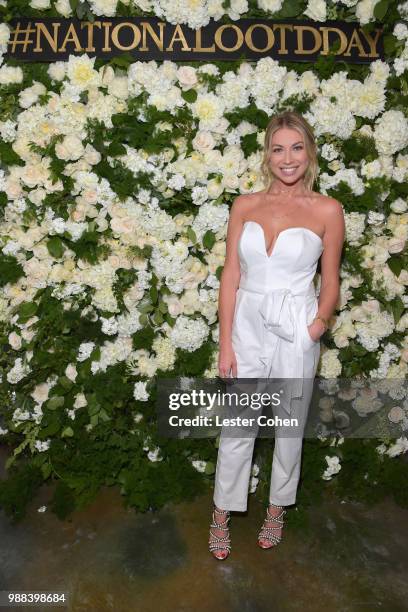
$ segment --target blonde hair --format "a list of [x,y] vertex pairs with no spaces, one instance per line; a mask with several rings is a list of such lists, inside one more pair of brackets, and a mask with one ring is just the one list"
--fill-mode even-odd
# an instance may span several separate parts
[[297,129],[303,136],[306,150],[309,160],[309,164],[304,177],[304,182],[306,189],[313,191],[313,187],[318,174],[317,144],[316,143],[313,129],[304,117],[295,111],[285,111],[272,117],[267,125],[265,133],[263,158],[260,167],[266,191],[268,191],[275,178],[270,167],[269,158],[272,139],[274,133],[281,128]]

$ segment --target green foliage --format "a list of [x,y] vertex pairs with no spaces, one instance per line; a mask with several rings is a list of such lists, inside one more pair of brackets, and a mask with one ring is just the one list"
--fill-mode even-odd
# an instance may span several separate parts
[[215,347],[212,342],[208,341],[195,351],[191,352],[182,350],[178,348],[176,351],[176,363],[172,372],[168,372],[166,376],[170,377],[183,375],[188,376],[200,376],[211,364],[211,356]]
[[19,465],[14,467],[9,471],[8,478],[4,480],[0,480],[0,506],[11,519],[15,523],[21,521],[25,516],[28,503],[32,500],[43,481],[43,477],[40,469],[31,462],[24,462]]
[[82,259],[92,264],[96,264],[101,259],[105,259],[111,252],[109,245],[103,244],[99,244],[99,234],[95,231],[87,231],[82,234],[80,239],[76,241],[71,240],[64,236],[64,241],[75,253],[78,259]]
[[[91,304],[91,287],[69,305],[52,296],[52,287],[40,290],[17,308],[18,324],[23,324],[36,314],[39,320],[33,327],[36,336],[29,342],[31,373],[13,387],[16,402],[10,406],[6,373],[13,366],[16,354],[7,343],[8,327],[1,328],[0,372],[5,383],[0,390],[0,414],[10,420],[15,407],[32,409],[34,402],[30,394],[34,386],[54,376],[56,381],[42,407],[44,415],[39,425],[30,422],[11,426],[6,440],[14,449],[8,480],[0,481],[0,504],[9,515],[21,520],[28,504],[43,480],[51,479],[56,485],[50,508],[62,519],[92,501],[102,485],[119,486],[126,504],[141,511],[162,506],[166,501],[190,499],[210,481],[215,469],[216,449],[212,440],[161,440],[156,437],[155,388],[146,403],[133,399],[133,376],[123,362],[93,375],[90,362],[100,359],[100,348],[107,339],[99,320],[93,321],[91,313],[82,317],[83,310]],[[150,173],[129,171],[122,158],[129,147],[155,155],[167,150],[178,158],[177,139],[186,141],[186,158],[190,155],[198,124],[189,107],[197,98],[196,88],[181,92],[185,106],[162,112],[147,103],[148,93],[128,97],[126,110],[112,116],[112,128],[95,118],[87,122],[84,146],[89,143],[101,154],[101,161],[91,168],[100,178],[105,178],[120,200],[136,197],[140,189],[147,189],[169,215],[196,213],[189,188],[165,197],[151,182]],[[390,493],[400,505],[407,507],[406,464],[404,457],[392,458],[377,455],[374,441],[347,440],[341,447],[329,448],[329,442],[307,441],[305,445],[299,500],[300,507],[316,504],[326,488],[338,495],[373,503]],[[61,181],[64,189],[48,194],[38,206],[27,200],[22,227],[44,218],[48,208],[67,221],[74,206],[74,178],[63,173],[67,162],[56,157],[55,146],[63,137],[58,134],[44,147],[32,144],[31,150],[48,159],[52,182]],[[357,197],[344,181],[329,193],[343,204],[347,212],[377,210],[389,215],[391,202],[399,197],[408,198],[408,185],[383,177],[368,180],[363,194]],[[108,257],[111,248],[101,242],[112,237],[111,229],[98,233],[95,221],[89,221],[87,231],[76,241],[68,232],[44,239],[50,256],[60,259],[68,248],[80,259],[94,265]],[[151,350],[162,321],[175,325],[163,298],[165,290],[154,276],[140,311],[144,328],[132,335],[132,348]],[[353,297],[351,305],[357,304],[373,294],[398,322],[404,310],[401,298],[388,302],[385,288],[374,286],[370,271],[362,267],[360,249],[346,244],[344,250],[344,267],[349,274],[362,274],[363,285],[351,289]],[[60,92],[61,83],[50,80],[47,63],[22,64],[23,82],[0,87],[2,119],[15,121],[19,112],[18,97],[21,90],[39,80],[49,91]],[[345,71],[348,77],[362,81],[371,71],[368,65],[347,64],[336,59],[337,42],[326,57],[321,56],[316,62],[279,62],[299,75],[311,69],[322,80],[337,72]],[[246,120],[257,130],[240,138],[245,157],[262,150],[257,139],[258,132],[265,129],[271,116],[251,102],[246,108],[237,107],[224,115],[233,129]],[[211,364],[216,345],[210,339],[195,352],[177,350],[173,371],[157,372],[158,376],[200,376]],[[372,161],[379,157],[373,139],[355,135],[344,141],[322,134],[320,143],[332,141],[339,146],[345,167],[357,167],[361,160]],[[366,350],[356,339],[338,353],[345,377],[354,377],[378,366],[378,354]],[[400,53],[403,43],[391,34],[398,17],[397,2],[381,0],[375,7],[375,18],[384,24],[385,49],[390,59]],[[389,76],[385,109],[399,109],[408,116],[408,76]],[[54,6],[45,11],[34,9],[22,0],[10,0],[0,11],[5,23],[13,16],[59,16]],[[126,311],[123,295],[136,281],[137,270],[118,268],[113,289],[120,311]],[[205,232],[201,246],[192,228],[186,230],[191,254],[206,264],[205,250],[212,250],[216,239],[213,230]],[[219,75],[198,74],[199,81],[213,91],[228,70],[236,71],[245,58],[215,62]],[[14,283],[24,275],[16,257],[0,255],[0,284]],[[285,0],[275,18],[305,19],[306,0]],[[312,98],[304,94],[277,101],[276,112],[292,108],[303,114],[309,110]],[[96,58],[95,68],[112,65],[123,74],[135,59],[129,52],[109,59]],[[11,144],[0,140],[0,163],[2,167],[25,165]],[[329,482],[320,477],[326,467],[325,454],[340,454],[343,469]],[[355,9],[328,3],[329,17],[355,22]],[[94,20],[88,1],[69,0],[76,18]],[[397,277],[407,266],[407,254],[393,254],[386,264]],[[163,461],[150,462],[144,448],[147,441],[160,445]],[[81,363],[76,361],[80,343],[93,341],[96,345],[90,357]],[[117,3],[117,16],[144,15],[138,7]],[[50,450],[29,456],[34,441],[52,439]],[[77,411],[73,420],[68,415],[80,390],[88,404]],[[129,252],[138,257],[150,259],[152,247],[129,246]],[[261,454],[270,470],[273,446],[261,440]],[[246,17],[266,17],[255,0],[250,0]],[[208,461],[205,475],[199,474],[191,465],[192,457]],[[266,500],[269,490],[269,473],[261,479],[258,494]],[[76,363],[78,374],[74,384],[64,373],[68,363]],[[231,203],[236,194],[225,192],[216,202]],[[356,116],[356,128],[375,123]],[[396,333],[386,339],[400,346],[401,334]],[[301,523],[304,517],[302,510],[288,520]],[[0,192],[0,209],[7,205],[6,192]],[[39,105],[47,104],[49,93],[39,97]],[[144,415],[136,425],[133,417],[136,410]],[[80,101],[87,104],[88,92],[80,93]],[[372,22],[361,29],[370,33],[375,26]],[[223,269],[220,265],[215,272],[219,280]],[[389,191],[389,195],[384,202],[379,194]],[[231,6],[230,0],[223,0],[225,10]],[[185,65],[199,66],[203,63],[190,61]],[[335,348],[334,342],[328,338],[328,348]],[[328,171],[326,160],[321,160],[323,169]],[[219,23],[231,21],[226,15]],[[11,59],[8,65],[21,65]],[[209,178],[220,178],[216,171]]]
[[5,255],[0,252],[0,286],[4,286],[8,283],[14,284],[24,273],[22,266],[18,262],[16,258],[10,255]]
[[2,164],[7,165],[14,165],[23,166],[26,164],[12,148],[12,143],[8,143],[0,139],[0,160]]

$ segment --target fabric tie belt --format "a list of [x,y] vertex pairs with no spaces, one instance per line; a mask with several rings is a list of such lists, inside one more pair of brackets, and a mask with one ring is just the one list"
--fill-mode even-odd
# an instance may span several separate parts
[[270,378],[272,360],[275,355],[279,339],[286,341],[290,351],[290,356],[289,360],[285,350],[285,357],[277,366],[276,376],[290,378],[290,397],[299,398],[303,395],[303,349],[301,336],[302,330],[299,324],[299,312],[296,307],[297,297],[309,298],[316,297],[313,283],[305,292],[294,292],[289,288],[278,288],[266,292],[255,289],[247,283],[239,285],[242,290],[264,294],[259,309],[259,313],[263,321],[263,333],[261,353],[259,358],[264,368],[263,378]]

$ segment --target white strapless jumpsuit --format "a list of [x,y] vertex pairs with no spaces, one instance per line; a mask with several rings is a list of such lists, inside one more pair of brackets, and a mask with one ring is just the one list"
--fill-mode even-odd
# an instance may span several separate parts
[[[316,271],[318,260],[323,250],[322,239],[313,231],[304,227],[291,227],[283,230],[278,234],[269,257],[266,251],[264,231],[261,225],[254,221],[246,221],[238,245],[241,275],[236,301],[232,330],[232,344],[237,360],[237,378],[271,378],[278,377],[291,379],[291,400],[272,410],[281,417],[296,416],[300,425],[296,429],[296,437],[279,437],[275,426],[275,444],[272,465],[269,499],[270,503],[281,505],[295,504],[299,479],[304,426],[305,426],[320,354],[320,341],[315,342],[311,337],[307,328],[317,314],[318,302],[313,281]],[[218,508],[236,511],[246,511],[255,437],[227,437],[222,427],[215,476],[214,502]]]

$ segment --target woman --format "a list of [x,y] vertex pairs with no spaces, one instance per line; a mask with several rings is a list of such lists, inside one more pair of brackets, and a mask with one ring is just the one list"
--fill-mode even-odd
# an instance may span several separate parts
[[[344,236],[344,217],[341,204],[334,199],[312,191],[318,170],[317,149],[312,129],[306,120],[296,112],[287,111],[272,118],[266,129],[264,152],[261,168],[267,186],[266,190],[236,197],[231,209],[226,240],[226,257],[221,279],[219,297],[220,353],[218,365],[220,377],[261,378],[284,377],[301,383],[301,393],[295,383],[290,406],[301,419],[300,437],[275,437],[268,509],[258,539],[259,547],[270,548],[280,542],[283,523],[284,507],[295,503],[300,471],[300,464],[304,427],[311,397],[312,387],[302,387],[303,379],[314,380],[320,353],[320,336],[326,331],[339,297],[339,269]],[[248,490],[255,437],[228,437],[221,431],[214,490],[214,507],[208,547],[216,559],[226,559],[231,549],[228,525],[231,511],[246,511]],[[321,287],[318,301],[312,281],[321,255]]]

